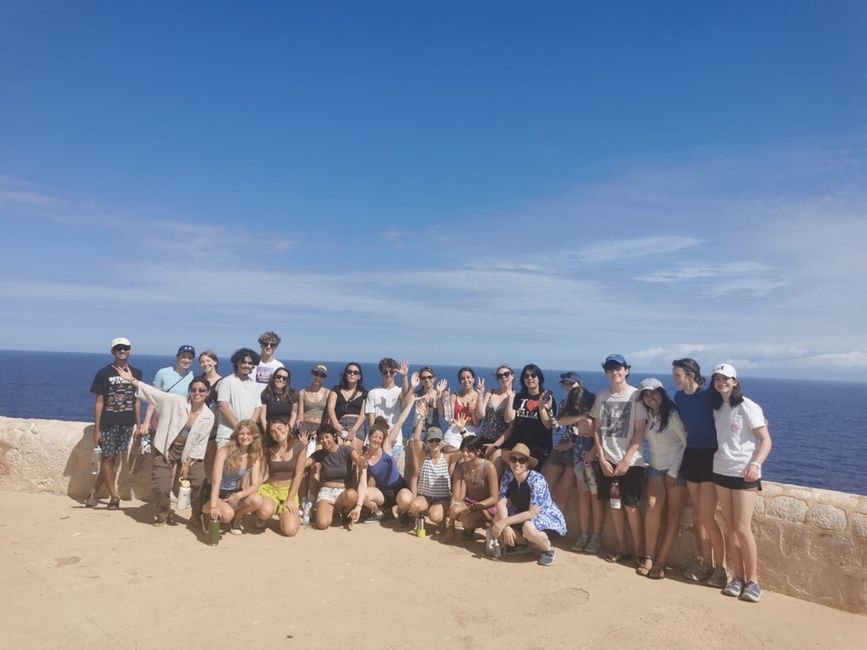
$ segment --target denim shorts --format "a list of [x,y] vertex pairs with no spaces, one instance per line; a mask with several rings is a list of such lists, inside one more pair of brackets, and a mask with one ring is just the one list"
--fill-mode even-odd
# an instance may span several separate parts
[[592,438],[581,436],[577,440],[573,458],[575,475],[582,481],[585,491],[595,495],[598,493],[598,487],[596,471],[593,466],[584,463],[584,456],[594,448],[594,439]]
[[[646,475],[648,478],[658,476],[664,479],[668,474],[668,469],[658,470],[650,466],[647,466],[646,471]],[[681,487],[686,485],[686,481],[683,477],[679,476],[675,479],[675,486]]]

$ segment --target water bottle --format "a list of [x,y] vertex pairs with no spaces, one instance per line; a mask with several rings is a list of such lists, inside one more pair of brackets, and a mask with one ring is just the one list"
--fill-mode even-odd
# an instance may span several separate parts
[[620,489],[619,480],[615,479],[611,485],[610,492],[610,508],[615,509],[621,509],[621,504]]
[[441,398],[443,406],[443,418],[446,423],[450,423],[453,418],[453,406],[451,400],[451,396],[450,389],[446,388],[443,392]]
[[191,507],[191,492],[190,481],[186,479],[181,479],[179,483],[180,485],[176,505],[176,510],[185,510]]
[[219,542],[220,538],[220,519],[212,517],[210,520],[208,532],[209,532],[209,545],[213,546],[217,546]]
[[425,514],[421,514],[417,517],[415,529],[415,533],[417,537],[422,538],[426,536],[425,521]]
[[142,455],[147,455],[151,453],[151,445],[152,439],[151,434],[147,433],[142,435],[140,439],[140,449]]
[[100,471],[101,455],[101,447],[97,444],[92,451],[90,463],[90,473],[93,475],[98,475]]

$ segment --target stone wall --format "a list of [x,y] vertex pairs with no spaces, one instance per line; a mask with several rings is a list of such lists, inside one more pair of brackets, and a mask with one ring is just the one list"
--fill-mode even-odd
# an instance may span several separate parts
[[[760,578],[763,588],[856,613],[867,615],[867,497],[831,491],[766,482],[757,502],[753,525],[759,550]],[[94,479],[89,470],[92,447],[92,424],[51,420],[29,420],[0,417],[0,490],[6,490],[63,494],[82,501],[92,487]],[[131,453],[119,463],[119,492],[122,498],[150,499],[150,458],[139,453],[137,445],[132,445]],[[692,509],[686,506],[681,522],[681,531],[670,558],[670,565],[684,568],[693,561],[696,553],[692,527]],[[577,498],[573,488],[566,509],[570,545],[577,535]],[[607,548],[615,546],[613,532],[608,524],[603,537]]]

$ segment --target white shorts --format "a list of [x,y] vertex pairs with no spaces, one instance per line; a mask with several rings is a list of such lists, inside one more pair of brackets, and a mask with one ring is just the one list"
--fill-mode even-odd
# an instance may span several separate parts
[[320,487],[316,500],[317,502],[322,501],[329,503],[334,504],[340,496],[345,490],[345,488],[339,487]]

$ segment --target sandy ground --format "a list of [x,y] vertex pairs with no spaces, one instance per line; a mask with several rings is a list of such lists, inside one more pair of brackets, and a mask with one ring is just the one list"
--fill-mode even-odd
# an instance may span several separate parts
[[53,648],[105,647],[280,648],[350,645],[359,648],[449,647],[608,648],[862,648],[867,634],[867,618],[767,592],[759,605],[720,596],[717,590],[672,579],[653,581],[636,576],[632,568],[559,549],[553,567],[538,567],[533,555],[497,562],[482,555],[483,539],[446,545],[432,536],[420,540],[388,523],[322,531],[303,529],[295,539],[286,539],[271,530],[237,536],[225,535],[218,547],[207,546],[205,537],[182,525],[155,528],[149,525],[151,507],[137,502],[122,501],[122,511],[88,510],[66,497],[3,492],[0,543],[2,647]]

